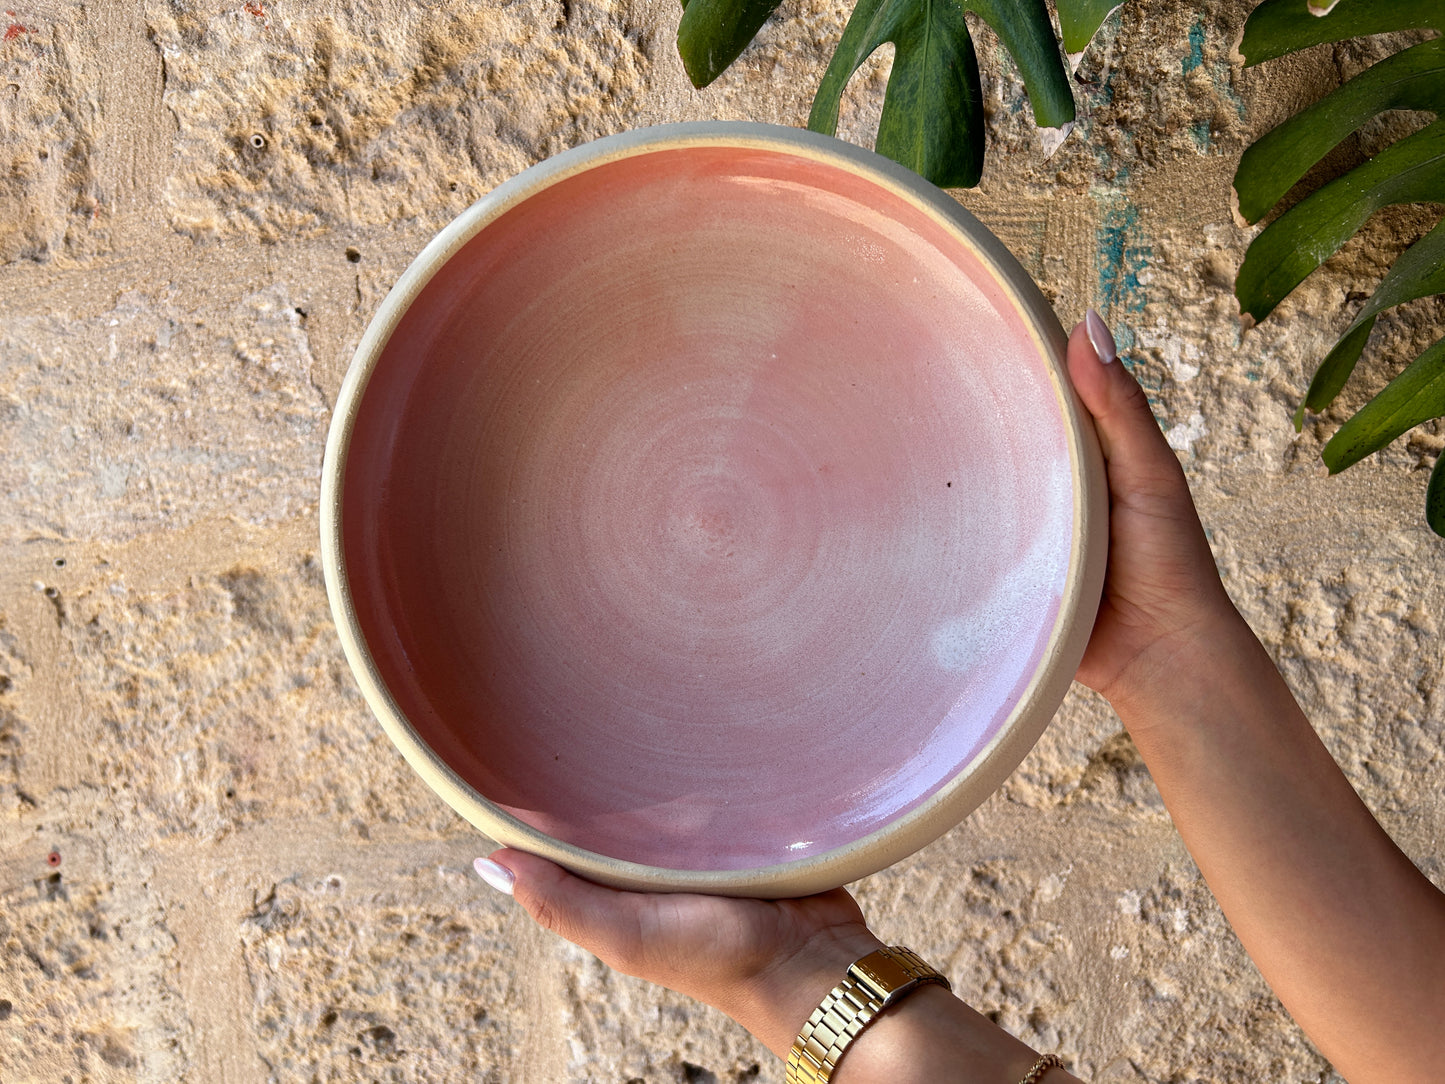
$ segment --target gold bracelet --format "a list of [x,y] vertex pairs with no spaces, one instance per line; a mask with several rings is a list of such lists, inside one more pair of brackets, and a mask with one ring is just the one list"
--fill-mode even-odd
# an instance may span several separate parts
[[868,954],[850,966],[842,982],[831,991],[814,1011],[794,1041],[787,1060],[786,1084],[827,1084],[847,1047],[883,1010],[924,984],[937,984],[949,989],[947,980],[908,948],[894,946]]
[[1055,1068],[1064,1069],[1063,1062],[1055,1054],[1047,1054],[1040,1057],[1018,1084],[1040,1084],[1045,1074],[1050,1070]]

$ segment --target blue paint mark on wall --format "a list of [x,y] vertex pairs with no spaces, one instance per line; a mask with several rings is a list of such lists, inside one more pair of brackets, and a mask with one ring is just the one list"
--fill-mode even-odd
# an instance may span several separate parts
[[[1114,333],[1122,355],[1135,348],[1134,315],[1144,311],[1148,300],[1145,287],[1140,278],[1152,257],[1152,246],[1141,240],[1139,208],[1123,197],[1115,196],[1105,203],[1102,220],[1097,230],[1099,283],[1098,288],[1099,307]],[[1164,425],[1165,416],[1160,401],[1161,384],[1157,377],[1152,379],[1148,372],[1136,368],[1125,355],[1124,362],[1139,379],[1157,419]]]
[[1097,233],[1099,257],[1099,297],[1105,312],[1115,318],[1142,311],[1148,301],[1139,276],[1152,256],[1152,246],[1140,242],[1138,207],[1122,198],[1115,205],[1106,208]]
[[[1243,119],[1245,115],[1245,104],[1233,85],[1233,71],[1230,65],[1219,58],[1217,54],[1211,65],[1211,81],[1220,95],[1233,104],[1239,117]],[[1182,74],[1187,75],[1204,65],[1204,46],[1206,35],[1206,27],[1203,17],[1198,17],[1188,31],[1189,52],[1181,60]],[[1200,131],[1196,125],[1193,134],[1196,143],[1202,151],[1208,145],[1207,132]]]
[[1182,62],[1183,73],[1187,74],[1203,64],[1203,47],[1205,35],[1205,30],[1202,18],[1196,18],[1189,32],[1190,51]]
[[1097,93],[1101,102],[1106,105],[1112,103],[1115,95],[1113,84],[1117,72],[1111,68],[1106,73],[1102,83],[1098,86]]

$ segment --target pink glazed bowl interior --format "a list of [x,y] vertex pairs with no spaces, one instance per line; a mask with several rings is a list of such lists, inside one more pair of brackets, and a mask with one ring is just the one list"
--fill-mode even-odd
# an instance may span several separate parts
[[779,895],[842,884],[909,854],[957,822],[1013,770],[1058,706],[1081,653],[1098,598],[1104,547],[1091,536],[1103,491],[1093,438],[1059,372],[1062,332],[1035,289],[994,239],[943,195],[870,154],[801,133],[748,124],[646,130],[585,147],[528,172],[467,213],[422,256],[384,306],[348,377],[328,451],[328,574],[348,653],[372,704],[407,757],[451,803],[490,835],[620,885]]

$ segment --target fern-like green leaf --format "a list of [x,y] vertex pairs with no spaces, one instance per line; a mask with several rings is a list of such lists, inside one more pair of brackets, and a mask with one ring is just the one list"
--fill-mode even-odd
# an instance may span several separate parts
[[1445,199],[1445,121],[1437,121],[1390,146],[1366,162],[1314,192],[1269,225],[1251,242],[1236,280],[1236,295],[1243,311],[1257,321],[1267,316],[1299,283],[1339,249],[1376,211],[1388,205]]
[[1438,535],[1445,537],[1445,454],[1441,454],[1437,459],[1427,486],[1426,499],[1426,517],[1428,525]]
[[1445,109],[1445,38],[1430,39],[1378,63],[1266,134],[1244,152],[1234,182],[1240,215],[1249,223],[1256,222],[1300,180],[1306,172],[1338,144],[1379,113],[1393,109],[1421,110],[1438,113]]
[[1380,313],[1390,308],[1424,297],[1445,292],[1445,221],[1441,221],[1432,231],[1402,254],[1347,330],[1319,367],[1295,419],[1296,429],[1301,429],[1305,412],[1323,410],[1331,403],[1348,380]]
[[[1260,321],[1378,210],[1392,204],[1445,201],[1445,45],[1437,37],[1383,60],[1261,138],[1243,156],[1234,181],[1240,213],[1248,222],[1260,219],[1329,151],[1371,118],[1387,110],[1408,109],[1434,113],[1437,119],[1305,197],[1268,226],[1251,242],[1235,283],[1242,314]],[[1445,2],[1436,0],[1263,0],[1249,16],[1240,48],[1249,65],[1319,44],[1404,29],[1445,29]],[[1343,470],[1422,422],[1445,414],[1445,342],[1444,338],[1423,353],[1336,432],[1321,454],[1332,473]],[[1445,291],[1445,225],[1444,221],[1400,257],[1317,370],[1294,422],[1300,428],[1306,410],[1323,410],[1345,385],[1370,337],[1379,314],[1391,307]],[[1427,488],[1426,517],[1432,529],[1445,536],[1445,474],[1438,463]]]
[[1383,447],[1418,424],[1445,415],[1445,338],[1431,346],[1337,431],[1323,449],[1322,458],[1332,474],[1344,470],[1369,454]]
[[842,91],[857,68],[884,43],[892,42],[896,47],[875,148],[940,186],[971,186],[978,182],[983,166],[983,114],[977,61],[964,13],[971,10],[989,23],[1018,64],[1037,122],[1045,128],[1062,128],[1074,119],[1073,97],[1043,0],[859,0],[816,94],[807,126],[817,132],[835,134]]
[[1350,38],[1418,28],[1445,29],[1445,6],[1438,0],[1264,0],[1250,14],[1239,48],[1245,64],[1250,66],[1316,45],[1341,41]]

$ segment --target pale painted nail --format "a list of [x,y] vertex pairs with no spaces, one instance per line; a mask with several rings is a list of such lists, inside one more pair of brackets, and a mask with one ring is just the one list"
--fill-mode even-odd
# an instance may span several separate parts
[[1104,321],[1094,309],[1089,308],[1085,318],[1087,336],[1102,364],[1114,363],[1118,356],[1117,346],[1113,336]]
[[507,895],[512,895],[515,881],[515,876],[511,871],[490,859],[478,857],[474,862],[474,868],[483,881],[495,890]]

